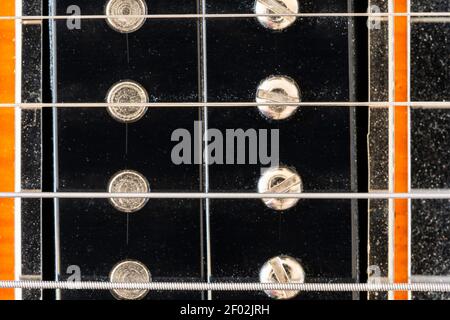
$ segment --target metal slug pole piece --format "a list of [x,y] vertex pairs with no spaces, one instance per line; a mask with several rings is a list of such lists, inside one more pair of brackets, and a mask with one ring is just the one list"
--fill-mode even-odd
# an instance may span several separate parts
[[118,32],[123,33],[130,33],[136,31],[142,27],[146,20],[146,17],[133,17],[128,18],[122,17],[118,18],[110,17],[111,16],[125,16],[130,15],[134,16],[143,15],[147,15],[147,6],[145,0],[110,0],[106,6],[105,13],[108,17],[107,22],[111,28]]
[[[290,283],[304,283],[305,279],[305,273],[303,268],[297,260],[291,257],[282,255],[269,259],[263,266],[260,271],[259,278],[261,283],[279,283],[283,284]],[[290,299],[298,295],[299,291],[295,290],[265,290],[265,293],[270,297],[276,299]]]
[[[108,193],[146,193],[150,192],[150,187],[148,182],[146,178],[138,172],[130,170],[125,170],[117,173],[113,176],[109,182],[108,187]],[[128,213],[132,213],[138,211],[144,207],[148,200],[148,198],[111,198],[110,203],[118,210],[122,212]]]
[[[131,283],[138,282],[146,282],[146,283],[151,281],[151,276],[150,272],[144,264],[138,261],[134,260],[127,260],[120,262],[114,266],[110,273],[110,282]],[[116,299],[127,300],[138,300],[144,298],[147,294],[149,290],[145,289],[112,289],[111,292]]]
[[[106,99],[107,103],[149,103],[149,97],[145,88],[136,82],[132,81],[120,81],[112,86],[108,91]],[[107,109],[108,113],[115,119],[120,122],[129,123],[136,122],[144,116],[147,110],[147,107],[131,106],[125,106],[109,106]]]
[[[298,0],[257,0],[254,9],[256,15],[262,15],[257,17],[260,24],[266,28],[274,30],[282,30],[287,28],[291,25],[296,21],[296,16],[283,16],[283,14],[295,14],[299,13],[299,9]],[[280,14],[280,16],[263,16],[266,14]]]

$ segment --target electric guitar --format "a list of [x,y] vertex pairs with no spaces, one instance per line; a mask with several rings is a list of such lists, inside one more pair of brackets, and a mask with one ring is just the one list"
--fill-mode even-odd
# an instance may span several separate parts
[[98,0],[19,1],[3,0],[0,10],[0,131],[0,297],[6,299],[107,299],[130,300],[148,299],[241,300],[390,299],[448,299],[450,265],[448,211],[449,158],[448,59],[449,5],[447,1],[265,0]]

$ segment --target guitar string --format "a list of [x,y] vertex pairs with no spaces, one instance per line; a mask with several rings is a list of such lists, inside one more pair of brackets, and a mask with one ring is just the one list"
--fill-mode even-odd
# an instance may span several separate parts
[[396,13],[392,12],[382,13],[376,13],[372,12],[364,13],[308,13],[274,14],[216,14],[208,14],[204,13],[198,14],[176,14],[154,15],[102,15],[58,16],[54,15],[50,16],[2,16],[0,19],[25,19],[29,20],[38,19],[49,19],[53,20],[64,19],[104,19],[109,17],[124,18],[132,18],[143,17],[151,19],[154,18],[166,19],[175,18],[200,18],[204,19],[209,18],[250,17],[269,16],[276,16],[317,17],[359,17],[357,16],[366,17],[391,17],[396,16],[419,17],[431,18],[436,17],[450,17],[450,12],[418,12]]
[[336,18],[343,17],[369,17],[373,18],[380,17],[450,17],[450,12],[420,12],[398,13],[381,12],[379,13],[341,13],[325,12],[323,13],[285,13],[281,14],[277,13],[267,13],[263,14],[249,13],[213,13],[183,14],[157,14],[135,15],[107,15],[103,14],[99,15],[36,15],[4,16],[0,16],[0,20],[71,20],[75,19],[84,20],[92,20],[113,18],[120,19],[132,18],[159,19],[212,19],[247,18],[270,17],[281,17],[316,18],[321,18],[332,17]]
[[[247,102],[160,102],[138,103],[117,103],[95,102],[86,102],[82,103],[74,102],[52,103],[0,103],[0,108],[34,109],[47,108],[94,108],[117,107],[127,106],[132,107],[165,108],[171,107],[176,108],[211,107],[217,108],[226,107],[246,108],[247,107],[257,107],[261,105],[274,106],[279,106],[280,102]],[[406,106],[424,109],[445,109],[450,108],[450,101],[420,101],[398,102],[381,101],[377,102],[367,102],[369,101],[359,102],[343,101],[339,102],[327,101],[320,101],[316,102],[282,102],[281,104],[285,106],[300,107],[377,107],[381,108],[394,107],[402,107]]]
[[425,190],[423,191],[413,191],[405,193],[383,192],[375,192],[369,193],[355,192],[351,193],[347,192],[299,193],[259,193],[255,192],[251,193],[227,192],[219,193],[191,192],[171,192],[137,193],[82,192],[31,192],[27,191],[17,192],[0,192],[0,198],[15,198],[38,199],[99,199],[122,198],[136,198],[159,199],[264,199],[268,198],[287,199],[291,199],[295,198],[302,199],[319,199],[336,200],[345,199],[349,200],[354,199],[374,199],[378,200],[383,199],[446,199],[450,200],[450,190],[446,191],[440,190]]
[[313,292],[368,292],[393,291],[434,292],[450,292],[450,283],[446,282],[442,283],[431,282],[417,283],[291,283],[257,283],[245,282],[223,283],[183,282],[99,282],[92,281],[68,282],[23,280],[21,281],[0,281],[0,288],[42,289],[84,290],[110,290],[115,289],[132,290],[173,291],[264,291],[272,290]]
[[[206,17],[202,17],[201,22],[201,38],[202,42],[201,45],[202,53],[201,58],[202,62],[203,96],[203,102],[208,103],[209,100],[208,95],[208,63],[207,56],[208,58],[207,49],[207,22]],[[205,199],[205,215],[206,257],[206,281],[210,283],[212,275],[212,265],[211,242],[211,206],[209,199]],[[203,135],[204,145],[204,149],[201,155],[208,154],[209,147],[208,142],[208,134],[209,126],[208,107],[203,107],[204,129]],[[205,188],[205,193],[209,193],[210,189],[209,162],[208,156],[204,158]],[[206,0],[201,0],[201,14],[205,15],[207,10],[206,5]],[[212,301],[212,293],[209,289],[207,292],[207,299]]]

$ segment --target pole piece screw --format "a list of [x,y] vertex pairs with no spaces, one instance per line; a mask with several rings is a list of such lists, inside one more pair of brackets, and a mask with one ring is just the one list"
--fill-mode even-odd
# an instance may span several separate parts
[[[276,120],[280,120],[288,118],[294,114],[299,107],[291,104],[294,103],[299,103],[301,99],[300,89],[294,80],[286,76],[271,76],[261,82],[257,89],[256,96],[256,101],[259,105],[258,106],[259,111],[265,116],[270,119]],[[264,103],[271,103],[271,105],[264,105]],[[283,105],[283,103],[289,103],[289,105]],[[279,105],[275,105],[272,103],[279,103]]]
[[[303,189],[303,184],[300,176],[292,169],[285,167],[275,167],[269,169],[263,173],[258,182],[258,193],[301,193]],[[279,211],[286,210],[296,205],[299,200],[298,198],[263,198],[262,201],[270,208]]]
[[[260,24],[266,28],[274,30],[282,30],[287,28],[293,24],[296,20],[296,16],[290,15],[288,14],[297,14],[299,11],[299,7],[298,0],[256,0],[254,9],[256,14],[259,15],[257,18]],[[263,16],[266,14],[280,14],[280,16]]]
[[[261,283],[305,283],[305,273],[303,268],[297,260],[289,256],[281,255],[282,256],[277,256],[270,259],[264,264],[260,271],[259,277]],[[285,291],[287,290],[268,290],[264,292],[270,297],[276,299],[290,299],[298,295],[299,291],[293,290]]]

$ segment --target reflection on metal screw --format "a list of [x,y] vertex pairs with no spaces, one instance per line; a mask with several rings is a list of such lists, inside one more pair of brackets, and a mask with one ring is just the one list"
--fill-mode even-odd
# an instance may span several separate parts
[[[282,256],[273,257],[266,262],[261,269],[259,277],[261,283],[304,283],[305,279],[305,273],[303,268],[297,260],[289,256],[282,255]],[[264,292],[270,297],[276,299],[290,299],[298,295],[299,291],[291,290],[293,291],[275,290],[269,290]]]
[[280,14],[280,16],[258,16],[258,20],[260,24],[267,28],[274,30],[281,30],[286,28],[293,24],[296,20],[296,16],[283,16],[283,14],[295,14],[299,12],[299,6],[297,0],[256,0],[255,7],[255,13],[259,15],[270,14]]
[[[270,119],[277,120],[285,119],[293,115],[298,108],[297,106],[287,105],[283,105],[283,103],[300,103],[300,89],[294,80],[286,76],[272,76],[262,81],[258,87],[256,95],[256,102],[261,105],[258,105],[258,108],[261,113]],[[280,103],[280,105],[264,105],[264,103]]]
[[[276,167],[265,171],[258,181],[258,193],[301,193],[303,188],[302,180],[298,174],[294,170],[284,167]],[[291,208],[296,205],[299,200],[298,198],[263,198],[263,202],[270,208],[281,211]]]

